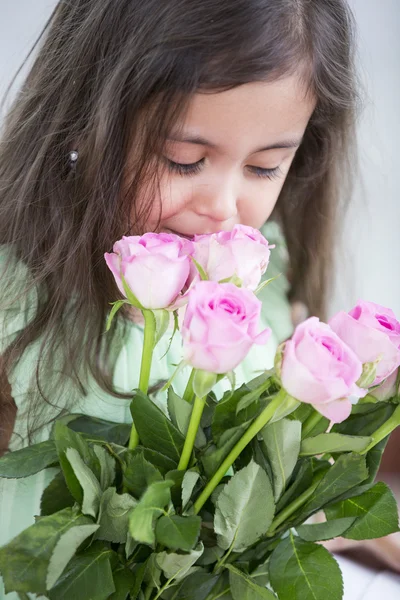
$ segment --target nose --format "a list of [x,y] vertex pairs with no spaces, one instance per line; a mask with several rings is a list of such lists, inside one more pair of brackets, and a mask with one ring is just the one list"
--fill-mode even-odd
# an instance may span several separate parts
[[219,223],[230,220],[237,216],[238,212],[238,187],[234,180],[229,178],[222,178],[220,181],[205,185],[200,187],[196,195],[195,204],[195,210],[198,215]]

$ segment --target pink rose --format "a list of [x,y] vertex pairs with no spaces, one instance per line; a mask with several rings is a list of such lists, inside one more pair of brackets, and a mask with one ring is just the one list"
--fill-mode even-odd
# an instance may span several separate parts
[[173,234],[161,233],[147,233],[142,236],[125,236],[113,245],[113,253],[105,253],[105,259],[114,276],[121,293],[125,296],[121,278],[121,272],[129,287],[144,308],[155,309],[166,308],[174,302],[184,286],[188,278],[191,263],[190,256],[194,250],[192,242]]
[[[207,274],[209,279],[213,281],[220,281],[236,275],[241,279],[243,287],[255,290],[259,284],[262,276],[265,272],[269,263],[270,251],[275,246],[269,246],[268,242],[258,230],[244,225],[236,225],[230,232],[224,231],[215,234],[195,236],[194,240],[195,248],[194,258],[203,268]],[[192,266],[191,278],[199,279],[196,268]]]
[[362,364],[355,354],[331,329],[328,325],[322,322],[316,317],[311,317],[297,326],[291,339],[285,343],[281,371],[281,378],[283,386],[288,393],[299,401],[312,404],[314,408],[327,418],[336,423],[343,421],[350,415],[352,403],[349,397],[354,396],[358,398],[365,396],[367,392],[358,387],[356,383],[362,372]]
[[190,293],[182,328],[182,333],[184,352],[184,360],[194,368],[219,374],[227,373],[239,365],[247,355],[253,344],[265,344],[271,332],[268,328],[261,333],[257,332],[259,324],[261,309],[261,303],[252,292],[229,283],[221,284],[210,281],[201,281],[194,286]]
[[381,360],[377,366],[376,377],[372,385],[377,385],[389,376],[400,364],[400,324],[397,320],[392,310],[371,302],[367,302],[360,300],[354,308],[348,313],[341,311],[329,320],[329,325],[337,334],[355,353],[362,363],[375,362],[381,355]]

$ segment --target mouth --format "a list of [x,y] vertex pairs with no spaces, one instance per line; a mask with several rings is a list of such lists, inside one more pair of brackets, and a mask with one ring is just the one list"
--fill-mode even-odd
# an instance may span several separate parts
[[176,235],[177,235],[182,238],[184,238],[190,241],[193,241],[195,236],[195,234],[187,234],[170,229],[169,228],[166,232],[166,233],[170,233]]

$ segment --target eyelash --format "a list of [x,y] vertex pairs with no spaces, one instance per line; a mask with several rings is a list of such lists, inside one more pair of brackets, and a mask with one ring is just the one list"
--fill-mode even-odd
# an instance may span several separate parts
[[[174,162],[170,160],[167,161],[169,170],[176,173],[182,176],[193,176],[200,172],[201,168],[204,163],[204,158],[199,161],[195,163],[187,164],[182,164]],[[272,169],[267,169],[259,167],[249,167],[255,175],[261,178],[265,178],[271,180],[278,178],[281,174],[281,170],[279,166]]]

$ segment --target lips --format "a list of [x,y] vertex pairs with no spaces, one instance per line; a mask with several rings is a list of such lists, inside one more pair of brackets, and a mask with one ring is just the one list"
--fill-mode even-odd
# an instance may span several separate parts
[[169,233],[180,236],[181,237],[190,240],[188,241],[193,241],[195,234],[187,234],[170,229],[166,230],[166,233]]

